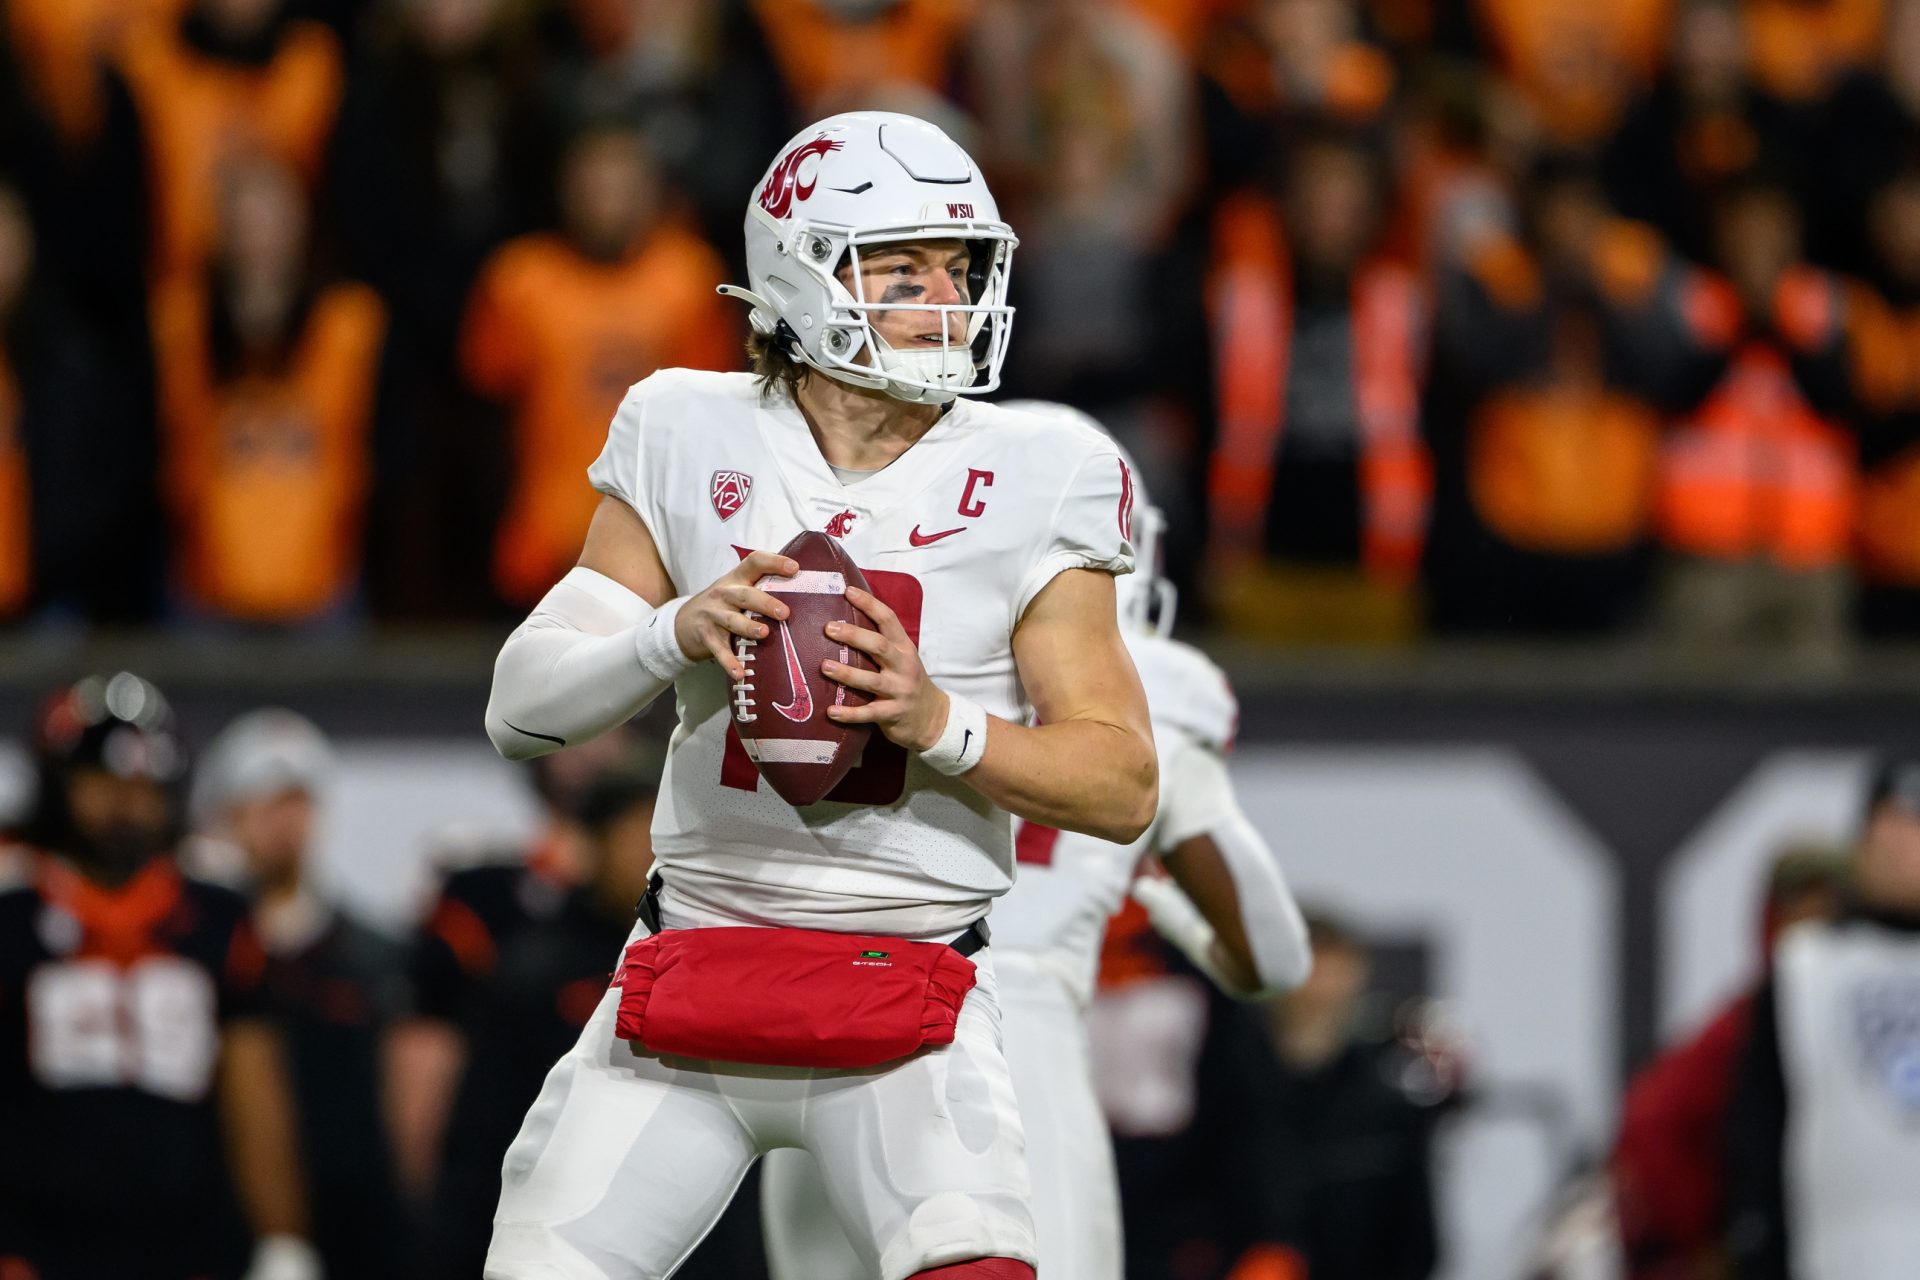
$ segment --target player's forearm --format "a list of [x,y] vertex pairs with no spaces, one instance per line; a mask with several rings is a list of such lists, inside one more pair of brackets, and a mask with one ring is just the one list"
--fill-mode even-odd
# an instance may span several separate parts
[[688,662],[674,640],[670,607],[658,610],[613,580],[586,568],[576,568],[554,587],[503,646],[496,662],[486,721],[488,735],[503,757],[521,761],[596,737],[646,709]]
[[979,764],[960,776],[996,805],[1028,821],[1124,844],[1137,840],[1151,822],[1158,803],[1158,766],[1151,742],[1129,728],[1092,720],[1075,720],[1029,728],[989,716],[986,750]]
[[1243,998],[1257,998],[1290,989],[1304,981],[1312,963],[1305,922],[1272,850],[1237,809],[1210,832],[1181,841],[1165,859],[1166,866],[1203,921],[1211,937],[1192,936],[1189,953],[1199,963],[1205,954],[1220,971],[1216,979],[1228,993]]
[[230,1027],[223,1036],[220,1098],[233,1184],[255,1236],[304,1236],[307,1226],[305,1191],[297,1157],[294,1108],[278,1037],[265,1022],[244,1022]]
[[384,1047],[384,1108],[395,1154],[396,1170],[404,1193],[424,1201],[437,1175],[447,1116],[466,1058],[465,1040],[452,1025],[439,1019],[420,1017],[407,1020],[389,1031]]

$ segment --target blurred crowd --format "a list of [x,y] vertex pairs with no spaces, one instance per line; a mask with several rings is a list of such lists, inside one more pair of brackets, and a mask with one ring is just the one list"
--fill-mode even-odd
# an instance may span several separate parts
[[483,0],[0,0],[0,615],[41,622],[316,628],[503,615],[534,598],[569,564],[595,498],[581,478],[625,386],[661,366],[742,367],[743,318],[712,287],[740,276],[740,221],[750,190],[782,142],[810,118],[857,106],[909,111],[939,122],[979,158],[1020,237],[1008,392],[1083,406],[1129,444],[1172,520],[1171,563],[1200,616],[1256,637],[1388,643],[1430,632],[1632,633],[1706,651],[1732,640],[1828,654],[1856,633],[1913,635],[1920,613],[1920,2],[1913,0]]

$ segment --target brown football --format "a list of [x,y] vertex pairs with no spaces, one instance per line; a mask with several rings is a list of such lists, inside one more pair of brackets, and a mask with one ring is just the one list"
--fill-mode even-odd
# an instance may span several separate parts
[[829,660],[873,671],[874,663],[859,651],[827,638],[826,624],[837,620],[865,627],[872,624],[844,595],[848,585],[867,590],[867,581],[837,539],[818,531],[807,531],[793,538],[780,552],[798,562],[800,571],[790,579],[769,575],[755,584],[787,605],[791,615],[784,621],[765,619],[772,631],[764,640],[735,639],[735,651],[747,671],[733,686],[732,714],[734,728],[762,777],[786,802],[799,807],[818,802],[840,782],[859,759],[871,734],[871,726],[840,724],[827,716],[830,705],[864,705],[867,695],[826,678],[820,667]]

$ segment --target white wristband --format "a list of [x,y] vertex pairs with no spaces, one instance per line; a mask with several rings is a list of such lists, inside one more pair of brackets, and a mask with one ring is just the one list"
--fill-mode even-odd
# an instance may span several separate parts
[[687,656],[680,646],[675,633],[677,614],[689,598],[683,596],[669,601],[659,607],[645,623],[635,628],[635,645],[638,661],[645,670],[659,680],[671,682],[695,665],[695,661]]
[[961,696],[949,694],[949,712],[944,730],[937,742],[920,753],[920,759],[936,771],[949,776],[957,776],[965,773],[979,763],[986,749],[987,729],[987,713],[977,704]]

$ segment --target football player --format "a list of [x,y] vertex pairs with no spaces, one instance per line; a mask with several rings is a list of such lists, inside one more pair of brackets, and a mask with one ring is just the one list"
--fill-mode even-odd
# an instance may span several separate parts
[[402,1259],[404,1234],[382,1101],[381,1050],[400,1002],[400,949],[334,897],[312,874],[335,751],[320,727],[290,709],[268,707],[245,713],[226,726],[199,755],[189,809],[196,833],[179,855],[189,873],[219,879],[249,897],[255,931],[266,951],[264,982],[268,1011],[281,1035],[299,1121],[298,1142],[308,1195],[311,1238],[330,1275],[382,1280],[406,1274]]
[[[1052,1280],[1117,1280],[1123,1273],[1118,1187],[1109,1134],[1095,1096],[1085,1023],[1105,927],[1130,885],[1155,926],[1230,996],[1253,1000],[1299,985],[1311,962],[1304,922],[1273,853],[1239,808],[1224,760],[1237,726],[1237,705],[1223,673],[1196,648],[1168,638],[1176,604],[1172,585],[1155,571],[1164,518],[1137,489],[1133,538],[1139,569],[1116,584],[1123,633],[1145,688],[1160,762],[1161,803],[1152,825],[1138,839],[1122,845],[1027,822],[1016,833],[1018,881],[992,913],[1004,1044],[1026,1133],[1041,1274]],[[813,1165],[802,1152],[780,1151],[768,1157],[762,1177],[764,1221],[773,1280],[859,1280],[870,1275],[836,1230]],[[1007,406],[1099,427],[1078,411],[1043,402],[1013,402]]]
[[[264,955],[238,894],[183,877],[168,854],[179,833],[179,784],[187,765],[165,700],[151,684],[125,672],[83,680],[50,701],[38,722],[35,745],[40,785],[18,881],[0,890],[0,1274],[68,1280],[247,1276],[247,1280],[317,1280],[318,1256],[303,1237],[304,1202],[295,1157],[292,1106],[278,1044],[261,1007]],[[258,1243],[248,1264],[244,1229],[226,1209],[236,1193]]]
[[[809,1150],[862,1264],[885,1279],[1028,1280],[1036,1258],[1022,1130],[1000,1041],[994,965],[981,920],[1013,878],[1013,817],[1124,843],[1136,839],[1157,810],[1157,767],[1144,698],[1116,622],[1114,576],[1131,571],[1132,476],[1109,439],[1071,423],[983,404],[973,397],[997,386],[1012,314],[1004,295],[1014,238],[971,158],[937,128],[906,115],[852,112],[805,128],[776,159],[746,211],[747,259],[755,375],[662,371],[629,391],[589,477],[603,495],[579,562],[502,647],[486,724],[507,756],[526,757],[608,730],[673,686],[679,710],[654,823],[660,925],[702,932],[710,955],[752,925],[751,953],[786,954],[837,932],[951,946],[975,966],[950,1042],[878,1066],[826,1069],[664,1058],[614,1035],[622,990],[608,992],[574,1048],[553,1070],[507,1156],[486,1275],[494,1280],[669,1276],[764,1151],[791,1146]],[[872,699],[826,707],[828,725],[871,724],[876,732],[847,780],[823,802],[799,811],[770,792],[731,725],[730,694],[745,672],[735,643],[765,640],[789,610],[756,583],[799,570],[778,548],[802,530],[832,530],[873,588],[846,592],[871,627],[828,626],[827,641],[864,652],[876,670],[822,660],[823,675]],[[781,1026],[842,1003],[821,978],[820,1000],[795,1001]]]

